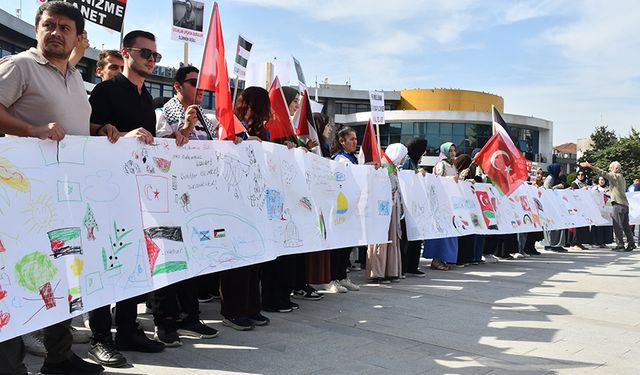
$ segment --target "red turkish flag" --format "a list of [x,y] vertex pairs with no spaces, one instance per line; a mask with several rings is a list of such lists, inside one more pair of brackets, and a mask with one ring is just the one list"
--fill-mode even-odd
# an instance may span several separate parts
[[374,134],[371,118],[366,126],[364,135],[362,143],[358,157],[359,164],[364,164],[368,162],[376,162],[380,163],[380,152],[379,148],[377,144],[375,133]]
[[526,160],[520,151],[512,152],[512,150],[517,150],[511,140],[501,132],[496,132],[476,156],[474,162],[482,168],[496,186],[507,196],[513,192],[523,183],[527,180],[528,176],[526,165]]
[[236,134],[244,132],[245,128],[233,113],[232,97],[230,92],[228,72],[224,52],[224,44],[218,4],[214,2],[214,7],[208,32],[205,45],[200,73],[197,86],[197,90],[206,90],[215,92],[215,107],[217,119],[220,123],[218,134],[218,139],[222,140],[229,139],[234,139]]
[[269,97],[271,105],[271,117],[266,124],[269,134],[270,139],[273,140],[287,138],[295,135],[286,101],[277,75],[269,91]]

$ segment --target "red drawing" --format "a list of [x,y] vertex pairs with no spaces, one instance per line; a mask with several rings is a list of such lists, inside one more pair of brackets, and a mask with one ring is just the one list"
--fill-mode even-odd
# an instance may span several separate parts
[[10,313],[6,312],[0,311],[0,330],[9,323],[10,319]]
[[153,272],[159,254],[161,250],[146,233],[145,234],[145,239],[149,262],[150,264],[150,268]]
[[39,288],[39,291],[42,298],[45,304],[46,309],[50,309],[56,307],[56,304],[54,295],[52,287],[50,282],[47,282]]
[[0,300],[4,299],[7,295],[7,291],[2,289],[0,285]]
[[160,192],[157,190],[156,190],[152,193],[154,193],[154,199],[159,199]]

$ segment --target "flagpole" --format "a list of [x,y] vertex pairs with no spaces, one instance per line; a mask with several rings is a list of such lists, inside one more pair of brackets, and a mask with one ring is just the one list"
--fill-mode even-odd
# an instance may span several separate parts
[[233,94],[232,103],[235,103],[237,95],[238,88],[239,76],[240,75],[236,75],[234,81],[234,90]]
[[186,42],[185,41],[183,48],[183,54],[184,52],[183,61],[185,66],[189,65],[188,64],[188,52],[189,48],[188,45],[190,45]]
[[382,152],[380,137],[380,124],[376,123],[376,134],[378,149],[378,153],[381,161],[381,159]]

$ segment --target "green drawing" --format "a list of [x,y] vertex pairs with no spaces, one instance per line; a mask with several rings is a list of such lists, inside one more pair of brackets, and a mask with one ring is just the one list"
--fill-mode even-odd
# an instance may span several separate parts
[[24,256],[15,266],[17,279],[18,284],[27,290],[34,293],[39,293],[39,289],[44,285],[51,282],[53,278],[58,272],[58,270],[50,259],[46,254],[39,252],[34,252]]
[[81,294],[81,289],[78,285],[77,287],[70,288],[68,293],[70,296],[73,295],[77,295]]
[[169,273],[173,272],[187,269],[187,262],[183,261],[169,261],[171,262],[161,263],[163,264],[158,264],[153,271],[152,276],[154,276],[161,273]]
[[87,203],[87,208],[83,220],[83,224],[86,228],[88,233],[87,234],[87,239],[91,241],[95,240],[94,230],[100,230],[94,214],[90,206]]
[[110,253],[108,253],[104,246],[102,249],[102,255],[103,267],[106,272],[111,270],[118,269],[123,266],[118,260],[118,254],[133,243],[131,242],[125,242],[125,238],[134,230],[127,230],[124,228],[118,228],[117,224],[114,220],[113,229],[113,234],[109,234],[110,244]]

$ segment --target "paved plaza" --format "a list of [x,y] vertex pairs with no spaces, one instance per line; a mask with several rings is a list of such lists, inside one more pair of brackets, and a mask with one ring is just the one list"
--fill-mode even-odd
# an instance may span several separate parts
[[[168,348],[161,354],[125,353],[133,367],[106,370],[105,374],[470,374],[640,374],[640,252],[617,253],[603,248],[562,254],[545,252],[539,256],[490,264],[459,268],[446,272],[429,270],[426,278],[410,278],[386,285],[366,284],[365,271],[351,272],[351,279],[363,285],[361,292],[327,295],[321,302],[299,301],[301,308],[291,313],[269,315],[272,324],[247,332],[237,332],[220,324],[219,302],[201,304],[202,318],[220,331],[220,336],[210,340],[190,341],[185,339],[181,348]],[[27,362],[31,370],[38,372],[42,359],[28,355]],[[151,336],[152,323],[150,315],[141,315],[140,319]],[[75,352],[85,357],[89,345],[74,345]]]

